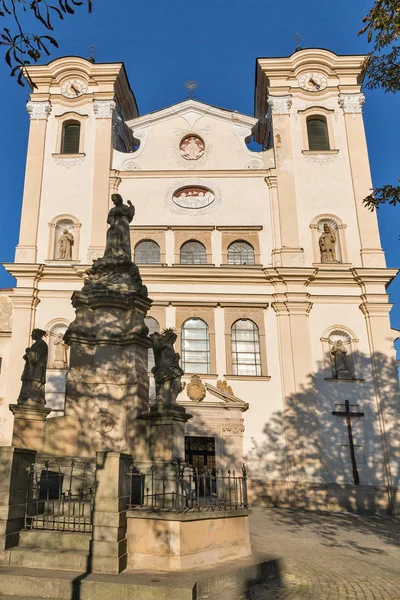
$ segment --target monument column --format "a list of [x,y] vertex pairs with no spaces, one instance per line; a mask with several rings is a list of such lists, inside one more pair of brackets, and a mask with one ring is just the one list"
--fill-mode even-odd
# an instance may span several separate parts
[[381,245],[377,222],[376,214],[367,210],[363,203],[363,199],[371,193],[372,185],[366,140],[362,114],[362,107],[365,101],[364,93],[340,93],[339,98],[339,104],[343,108],[347,138],[347,143],[352,179],[354,197],[361,247],[361,258],[363,267],[386,267],[385,260]]
[[[275,261],[279,260],[277,255],[280,254],[280,266],[303,266],[303,251],[300,246],[296,199],[296,190],[294,176],[290,121],[290,111],[292,104],[292,96],[288,94],[283,96],[269,96],[268,101],[271,110],[273,129],[276,167],[280,233],[280,248],[275,251]],[[278,232],[275,231],[276,238],[275,243],[279,241]]]
[[42,185],[47,123],[48,117],[51,111],[51,105],[49,101],[29,101],[27,104],[27,110],[30,116],[30,126],[27,155],[24,189],[19,242],[16,251],[15,262],[35,263],[37,259],[37,235]]
[[112,153],[112,118],[116,103],[112,100],[94,100],[93,109],[95,117],[95,134],[94,157],[92,212],[91,241],[88,251],[89,263],[94,259],[98,258],[103,254],[105,234],[105,226],[109,209],[109,202],[110,172]]

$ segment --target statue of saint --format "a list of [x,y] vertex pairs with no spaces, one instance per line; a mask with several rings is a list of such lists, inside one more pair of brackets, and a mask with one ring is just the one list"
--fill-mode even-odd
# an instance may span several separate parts
[[156,404],[161,408],[173,408],[176,404],[176,399],[182,388],[181,383],[181,377],[184,373],[179,364],[180,354],[175,352],[174,347],[177,337],[176,333],[172,328],[168,328],[161,333],[155,332],[149,336],[151,341],[154,354],[155,366],[152,370],[154,376],[156,387]]
[[72,248],[74,244],[74,237],[67,229],[63,229],[63,234],[60,238],[58,244],[58,259],[67,260],[72,260]]
[[339,378],[344,378],[348,379],[351,375],[347,365],[346,354],[347,356],[347,350],[343,344],[342,340],[337,340],[333,345],[331,352],[333,358],[333,362],[334,378],[341,379]]
[[319,243],[321,258],[321,263],[336,263],[336,253],[335,249],[336,243],[336,235],[332,228],[326,222],[323,228],[324,230],[319,239]]
[[46,373],[48,354],[48,345],[42,338],[47,335],[46,332],[40,329],[33,329],[31,336],[34,341],[31,347],[27,348],[24,356],[25,366],[21,377],[22,383],[20,394],[17,400],[18,404],[38,404],[43,406],[46,404],[45,399],[45,391]]
[[55,347],[55,355],[53,363],[53,368],[59,368],[63,369],[67,367],[67,353],[68,349],[67,345],[63,342],[63,333],[59,333],[53,343]]
[[112,258],[119,259],[124,257],[131,260],[131,251],[130,230],[129,225],[133,218],[135,213],[134,207],[128,199],[128,205],[123,204],[123,200],[121,194],[114,194],[110,197],[115,206],[109,211],[107,222],[110,226],[107,232],[107,237],[104,258]]

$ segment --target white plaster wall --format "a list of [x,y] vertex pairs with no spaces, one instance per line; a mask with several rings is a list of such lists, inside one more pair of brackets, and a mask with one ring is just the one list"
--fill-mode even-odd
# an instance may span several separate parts
[[[334,96],[323,100],[316,100],[314,104],[293,96],[293,103],[291,121],[291,128],[293,152],[293,166],[296,189],[297,205],[299,224],[300,244],[305,250],[306,264],[319,261],[319,257],[314,257],[312,242],[312,232],[309,226],[315,217],[324,214],[336,215],[347,226],[344,232],[347,248],[349,262],[356,266],[361,266],[360,249],[360,242],[347,143],[344,114],[338,105],[338,97]],[[335,110],[329,115],[325,115],[332,125],[333,137],[330,141],[330,148],[340,151],[333,155],[319,155],[325,158],[326,162],[315,162],[315,157],[302,155],[302,151],[308,148],[307,139],[304,139],[304,128],[303,121],[306,117],[301,114],[297,114],[297,110],[303,110],[313,105]]]
[[57,139],[60,123],[55,117],[70,111],[64,106],[53,102],[51,114],[48,119],[46,135],[46,144],[44,164],[38,235],[38,262],[43,262],[49,258],[48,253],[50,230],[48,224],[59,214],[70,214],[76,217],[82,224],[80,235],[79,260],[85,262],[90,239],[92,204],[94,156],[95,126],[95,120],[91,103],[86,104],[72,109],[80,114],[89,116],[84,123],[84,138],[83,151],[86,155],[81,162],[68,168],[57,163],[53,153],[58,153]]

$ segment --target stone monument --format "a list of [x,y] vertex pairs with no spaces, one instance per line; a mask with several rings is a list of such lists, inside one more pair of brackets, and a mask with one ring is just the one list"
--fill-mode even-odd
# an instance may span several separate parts
[[332,228],[328,224],[324,222],[323,231],[319,239],[319,243],[321,258],[321,263],[334,263],[338,262],[336,258],[336,235]]
[[63,234],[60,238],[58,244],[58,259],[63,260],[72,260],[72,248],[74,244],[74,237],[67,229],[63,229]]
[[70,324],[64,335],[64,341],[70,348],[70,364],[67,378],[65,416],[52,419],[47,424],[44,450],[54,455],[94,456],[97,451],[105,450],[131,453],[137,460],[147,458],[145,422],[137,418],[142,414],[149,412],[148,350],[151,345],[144,319],[151,304],[146,287],[142,283],[138,267],[132,262],[129,225],[136,211],[130,201],[125,205],[120,194],[112,194],[113,206],[109,212],[107,221],[109,225],[104,256],[94,261],[92,267],[86,271],[84,284],[81,291],[73,293],[72,302],[76,312],[75,320]]

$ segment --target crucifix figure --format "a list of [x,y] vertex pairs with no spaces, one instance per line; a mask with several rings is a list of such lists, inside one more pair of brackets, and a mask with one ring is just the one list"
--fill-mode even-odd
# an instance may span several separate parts
[[359,476],[356,461],[354,444],[353,437],[351,418],[364,416],[364,412],[350,412],[350,405],[348,400],[345,400],[345,411],[332,411],[332,415],[345,417],[348,431],[349,445],[351,457],[354,481],[355,485],[359,485]]

